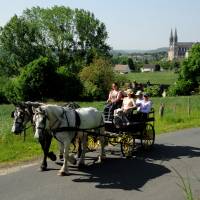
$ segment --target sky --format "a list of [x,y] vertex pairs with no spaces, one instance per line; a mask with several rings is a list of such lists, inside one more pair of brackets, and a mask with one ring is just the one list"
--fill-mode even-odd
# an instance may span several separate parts
[[142,50],[149,49],[154,49],[169,46],[169,36],[171,29],[176,27],[177,29],[179,41],[192,42],[200,41],[200,0],[5,0],[0,0],[0,26],[4,26],[14,14],[21,15],[23,10],[34,6],[47,7],[51,7],[55,5],[61,5],[68,6],[72,8],[81,8],[93,12],[98,19],[105,23],[109,35],[108,44],[114,49],[121,49],[125,50],[136,49]]

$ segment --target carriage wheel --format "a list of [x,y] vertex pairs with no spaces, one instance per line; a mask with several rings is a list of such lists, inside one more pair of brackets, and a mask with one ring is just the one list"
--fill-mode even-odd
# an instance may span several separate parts
[[94,151],[95,150],[100,146],[99,141],[96,137],[89,136],[88,139],[88,150],[90,151]]
[[141,145],[143,149],[147,150],[151,148],[154,144],[155,138],[155,132],[154,128],[152,124],[146,124],[145,128],[144,129],[141,134]]
[[121,152],[124,157],[128,157],[132,156],[133,151],[135,146],[135,140],[131,135],[127,135],[123,138],[122,138],[120,143],[121,145]]

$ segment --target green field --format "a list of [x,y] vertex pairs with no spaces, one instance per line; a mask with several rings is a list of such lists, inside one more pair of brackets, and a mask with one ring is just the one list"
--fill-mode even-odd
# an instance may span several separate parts
[[[187,97],[178,97],[156,98],[152,99],[155,110],[156,117],[155,126],[156,134],[163,133],[185,128],[194,127],[200,127],[200,106],[199,102],[200,100],[200,96],[190,96],[190,105]],[[25,142],[23,142],[23,137],[17,136],[11,133],[12,120],[10,117],[10,113],[15,108],[11,105],[0,105],[0,164],[3,165],[10,163],[28,160],[38,158],[38,156],[41,156],[42,152],[38,143],[33,137],[31,129],[27,132],[28,136]],[[102,110],[104,106],[104,102],[83,102],[79,104],[82,106],[92,106]],[[161,103],[165,103],[165,108],[164,117],[161,119],[159,115],[159,107]],[[57,145],[55,141],[52,147],[55,151],[57,149]],[[188,106],[190,109],[190,114],[188,111]]]
[[173,72],[169,71],[170,72],[154,72],[138,73],[132,73],[121,75],[127,77],[127,79],[131,80],[132,81],[136,80],[139,83],[145,83],[149,80],[152,84],[165,84],[170,85],[174,83],[177,80],[178,76],[178,75]]

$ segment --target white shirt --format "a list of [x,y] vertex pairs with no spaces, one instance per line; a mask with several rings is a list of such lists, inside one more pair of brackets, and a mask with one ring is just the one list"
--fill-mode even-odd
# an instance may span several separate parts
[[142,103],[143,99],[141,99],[137,98],[136,101],[136,105],[138,106]]
[[144,101],[141,101],[140,110],[139,111],[143,113],[149,113],[151,111],[152,103],[150,100],[146,101],[142,100]]

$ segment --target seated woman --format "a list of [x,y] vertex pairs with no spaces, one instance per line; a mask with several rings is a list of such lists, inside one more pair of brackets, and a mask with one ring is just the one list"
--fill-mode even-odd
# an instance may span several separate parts
[[117,115],[122,117],[124,121],[128,122],[127,116],[128,118],[130,114],[131,116],[132,111],[137,108],[134,100],[132,96],[134,94],[132,90],[133,89],[129,89],[126,91],[127,97],[124,97],[123,101],[122,106],[121,108],[115,110],[114,113],[115,117]]
[[104,111],[105,116],[107,119],[105,120],[110,120],[112,113],[113,115],[114,110],[120,107],[121,107],[122,103],[122,100],[123,96],[121,91],[120,91],[117,83],[113,83],[112,85],[112,89],[109,94],[109,96],[107,102],[108,104],[105,106]]

